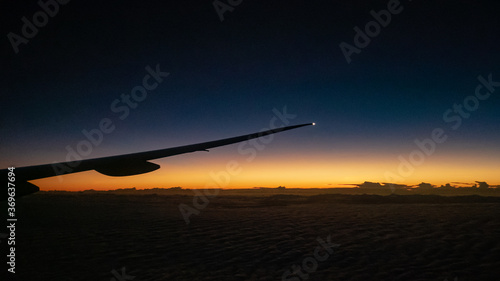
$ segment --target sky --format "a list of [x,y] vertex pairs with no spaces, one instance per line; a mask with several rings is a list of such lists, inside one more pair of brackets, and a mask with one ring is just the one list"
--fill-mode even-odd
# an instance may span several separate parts
[[[81,157],[85,159],[178,146],[252,133],[268,128],[277,111],[289,117],[278,126],[316,122],[316,125],[276,134],[270,142],[256,147],[246,144],[254,153],[244,153],[239,144],[151,161],[161,165],[161,169],[151,173],[121,178],[108,177],[93,171],[32,181],[43,190],[66,190],[169,187],[202,188],[206,187],[249,188],[257,186],[332,187],[365,181],[407,184],[485,181],[496,185],[500,184],[500,62],[497,7],[493,1],[312,1],[93,1],[43,1],[1,1],[1,27],[4,35],[1,54],[0,167],[27,166],[65,161],[70,150],[77,150],[78,143],[88,138],[84,133],[99,129],[103,119],[110,120],[114,129]],[[151,89],[145,93],[137,91],[151,72],[157,76],[146,81]]]

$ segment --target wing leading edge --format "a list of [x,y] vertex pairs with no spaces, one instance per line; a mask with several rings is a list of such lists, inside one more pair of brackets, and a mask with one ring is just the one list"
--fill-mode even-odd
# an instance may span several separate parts
[[[314,125],[314,123],[303,124],[273,129],[256,133],[201,143],[150,151],[114,156],[83,160],[40,165],[15,168],[15,189],[16,198],[39,191],[39,187],[27,181],[38,179],[85,171],[94,170],[105,175],[112,176],[127,176],[147,173],[159,169],[159,165],[147,161],[181,154],[207,150],[213,148],[245,141],[265,136],[310,125]],[[1,177],[7,180],[8,169],[0,170]],[[2,192],[1,200],[5,200],[8,196],[7,192]]]

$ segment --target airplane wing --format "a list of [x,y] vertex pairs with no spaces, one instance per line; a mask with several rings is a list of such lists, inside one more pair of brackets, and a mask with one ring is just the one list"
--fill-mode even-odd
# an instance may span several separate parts
[[[0,174],[3,180],[10,178],[9,172],[12,172],[16,181],[11,183],[15,185],[15,197],[19,197],[39,191],[39,187],[27,181],[38,179],[85,171],[94,170],[102,174],[110,176],[127,176],[147,173],[159,169],[159,165],[147,161],[149,160],[198,151],[207,151],[208,149],[227,145],[245,141],[256,138],[305,126],[314,125],[314,122],[305,124],[283,127],[246,135],[201,143],[150,151],[114,156],[83,160],[40,165],[16,168],[12,171],[8,169],[0,170]],[[2,192],[0,200],[6,200],[12,190],[11,188],[8,192]],[[10,185],[5,188],[14,186]]]

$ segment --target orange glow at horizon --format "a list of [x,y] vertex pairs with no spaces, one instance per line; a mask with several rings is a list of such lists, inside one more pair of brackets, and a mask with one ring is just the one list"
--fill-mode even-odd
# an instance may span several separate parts
[[[289,188],[324,188],[339,187],[343,184],[357,184],[365,181],[378,182],[389,182],[385,176],[388,171],[398,175],[399,160],[392,155],[359,155],[355,157],[336,154],[335,157],[309,154],[306,158],[298,154],[286,154],[286,156],[278,156],[274,153],[261,154],[250,161],[248,157],[240,155],[234,156],[223,155],[217,157],[207,154],[195,154],[152,161],[161,165],[159,170],[146,174],[124,177],[110,177],[91,171],[31,181],[43,190],[61,190],[78,191],[91,189],[100,190],[108,190],[135,187],[139,189],[152,188],[167,188],[177,186],[185,188],[244,188],[285,186]],[[475,180],[488,182],[491,186],[500,184],[499,166],[495,161],[478,163],[470,157],[457,161],[449,157],[434,157],[432,161],[428,161],[419,166],[415,166],[413,171],[392,182],[410,185],[415,185],[421,182],[428,182],[435,185],[440,185],[452,182],[461,182],[474,183]]]

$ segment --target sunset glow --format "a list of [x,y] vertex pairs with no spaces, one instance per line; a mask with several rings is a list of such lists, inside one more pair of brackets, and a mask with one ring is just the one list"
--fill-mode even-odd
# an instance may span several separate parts
[[[387,181],[384,175],[388,171],[397,172],[399,162],[397,157],[376,154],[369,157],[365,155],[349,158],[349,154],[330,152],[331,156],[320,152],[314,155],[280,154],[263,152],[252,161],[237,153],[233,147],[219,149],[224,155],[220,156],[216,149],[209,153],[196,153],[162,160],[152,161],[162,166],[159,170],[147,174],[125,177],[109,177],[92,171],[32,181],[44,190],[70,190],[74,191],[87,189],[104,190],[135,187],[139,189],[156,188],[154,187],[167,188],[178,186],[185,188],[244,188],[285,186],[291,188],[324,188],[341,187],[345,184],[357,184],[367,181],[383,183]],[[474,183],[476,180],[485,181],[493,185],[500,183],[500,177],[494,160],[477,163],[477,157],[470,155],[459,159],[437,155],[420,166],[415,166],[413,173],[402,181],[393,182],[408,185],[415,185],[423,181],[438,185],[454,182]],[[236,167],[232,173],[227,167],[227,163],[237,163]],[[329,159],[339,159],[333,161]]]

